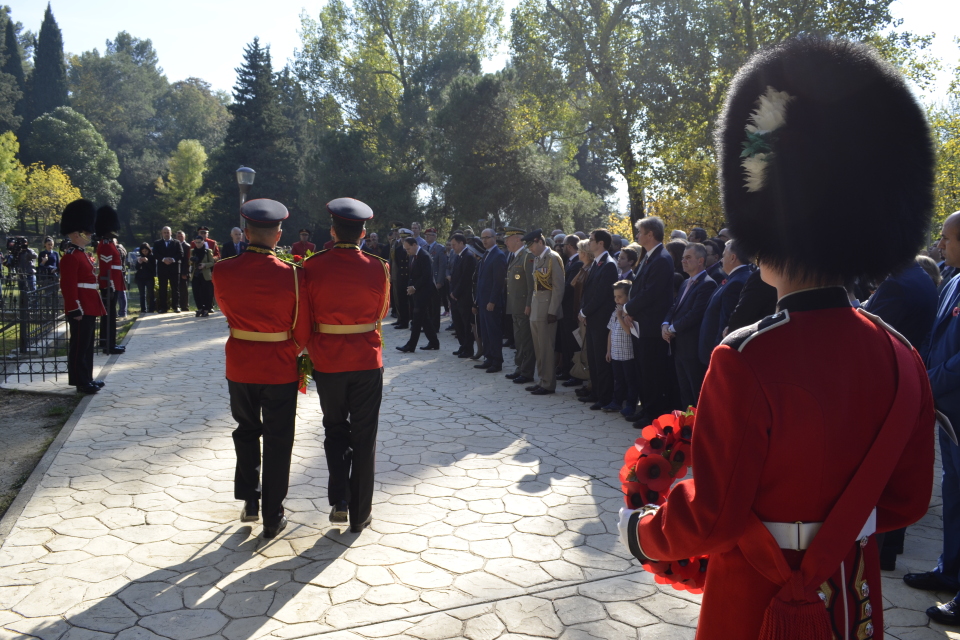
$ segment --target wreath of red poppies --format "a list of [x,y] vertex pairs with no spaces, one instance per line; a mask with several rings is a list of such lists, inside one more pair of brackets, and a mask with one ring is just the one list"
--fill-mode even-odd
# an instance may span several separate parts
[[[620,472],[620,479],[626,507],[633,510],[639,509],[646,505],[663,505],[666,501],[666,496],[674,482],[685,477],[692,464],[691,444],[697,410],[691,406],[687,411],[677,411],[660,416],[642,430],[641,435],[625,453],[624,464]],[[697,594],[702,592],[706,574],[707,556],[698,556],[693,558],[671,561],[646,561],[642,566],[653,575],[657,584],[671,584],[675,589]]]

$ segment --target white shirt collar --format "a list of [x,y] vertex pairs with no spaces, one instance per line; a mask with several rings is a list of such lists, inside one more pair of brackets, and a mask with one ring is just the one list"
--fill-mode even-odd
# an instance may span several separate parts
[[519,257],[519,255],[522,251],[524,248],[522,245],[519,249],[512,253],[514,257]]

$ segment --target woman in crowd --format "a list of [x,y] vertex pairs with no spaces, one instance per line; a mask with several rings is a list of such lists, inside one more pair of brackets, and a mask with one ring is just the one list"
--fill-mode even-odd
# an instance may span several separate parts
[[212,308],[213,300],[212,268],[215,263],[213,251],[206,244],[203,237],[198,235],[194,239],[191,249],[190,263],[192,275],[192,286],[196,308],[196,317],[207,317]]
[[60,255],[56,250],[54,246],[54,241],[52,237],[46,237],[44,240],[44,249],[39,252],[38,257],[38,273],[44,280],[49,280],[58,276]]
[[141,313],[153,313],[155,309],[154,286],[156,271],[156,260],[152,253],[152,249],[148,243],[145,242],[140,245],[139,254],[135,266],[135,280],[139,290],[140,300],[140,309]]

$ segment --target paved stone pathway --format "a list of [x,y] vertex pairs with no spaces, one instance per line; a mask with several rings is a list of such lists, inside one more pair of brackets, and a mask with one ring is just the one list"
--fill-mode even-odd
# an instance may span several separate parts
[[[402,638],[436,640],[452,638],[693,639],[700,598],[654,584],[617,541],[616,513],[622,503],[616,478],[623,452],[636,434],[624,421],[590,411],[567,390],[555,396],[531,397],[499,375],[484,374],[448,354],[456,347],[450,333],[442,332],[443,351],[400,355],[393,349],[408,333],[387,328],[386,365],[373,526],[359,535],[329,525],[320,405],[313,389],[301,397],[290,492],[286,504],[290,526],[273,542],[259,539],[260,527],[239,524],[240,503],[232,498],[234,458],[226,387],[221,359],[227,329],[220,314],[206,319],[163,314],[142,318],[129,336],[128,351],[109,368],[106,389],[93,398],[26,505],[0,549],[0,640],[30,636],[48,640],[174,640],[320,637],[329,639]],[[934,597],[904,588],[896,576],[906,570],[927,568],[937,554],[941,523],[938,497],[925,521],[910,531],[899,571],[884,581],[889,637],[913,640],[947,637],[921,613]]]

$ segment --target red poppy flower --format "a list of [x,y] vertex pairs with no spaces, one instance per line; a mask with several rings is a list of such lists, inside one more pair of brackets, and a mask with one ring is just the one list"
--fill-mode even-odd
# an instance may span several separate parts
[[686,476],[687,468],[692,465],[691,447],[689,443],[682,441],[678,441],[671,450],[668,458],[670,462],[671,466],[674,471],[674,479],[680,479]]
[[638,461],[636,469],[637,480],[648,486],[652,491],[663,492],[669,489],[673,481],[671,474],[672,469],[669,461],[661,456],[656,455],[643,457]]
[[292,258],[295,263],[301,263],[303,260],[303,256],[298,255],[294,254]]
[[655,437],[650,440],[647,440],[639,437],[633,449],[640,447],[640,453],[644,456],[648,456],[655,455],[662,456],[667,448],[667,443],[665,439],[661,437]]
[[624,458],[624,466],[634,467],[636,463],[639,459],[641,455],[641,451],[636,447],[631,447],[626,450]]
[[952,312],[952,315],[955,317],[960,316],[960,307],[955,307]]
[[625,504],[628,509],[638,509],[642,507],[646,504],[645,498],[648,491],[647,487],[641,483],[637,482],[625,482],[620,485],[624,494]]

